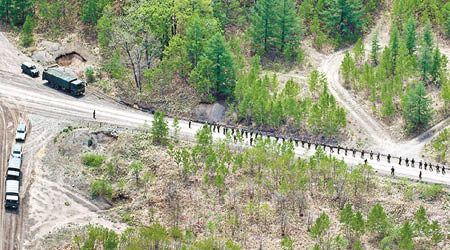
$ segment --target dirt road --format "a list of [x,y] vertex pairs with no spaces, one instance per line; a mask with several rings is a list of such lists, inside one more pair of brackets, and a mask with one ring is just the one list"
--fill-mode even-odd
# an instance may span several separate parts
[[[0,129],[1,133],[0,137],[1,145],[0,152],[1,168],[0,179],[2,180],[0,183],[0,192],[2,201],[4,200],[5,188],[5,177],[7,169],[7,163],[13,143],[15,142],[14,137],[14,133],[18,123],[19,117],[18,111],[10,106],[3,105],[0,100]],[[18,210],[6,210],[2,202],[0,216],[1,225],[0,229],[1,245],[1,249],[20,249],[20,244],[22,236],[22,230],[21,230],[23,219],[22,221],[24,209],[21,205]],[[22,197],[24,193],[22,188],[20,196]]]

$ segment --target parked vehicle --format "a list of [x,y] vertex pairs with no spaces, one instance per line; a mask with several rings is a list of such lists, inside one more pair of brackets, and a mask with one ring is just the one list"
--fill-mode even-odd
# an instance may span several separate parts
[[43,71],[42,78],[43,80],[47,80],[50,86],[57,89],[62,89],[70,93],[75,96],[81,95],[85,93],[85,88],[86,84],[82,81],[73,76],[68,73],[58,69],[48,68]]
[[19,187],[20,185],[19,180],[7,179],[6,182],[5,207],[8,208],[17,209],[19,206]]
[[10,156],[8,162],[8,171],[9,169],[19,171],[21,170],[22,159],[21,158],[17,158],[12,156]]
[[21,66],[22,72],[32,77],[38,77],[39,75],[39,71],[35,66],[35,65],[29,62],[24,62]]
[[12,156],[18,158],[22,158],[22,145],[20,144],[15,144],[13,147],[12,152]]
[[16,141],[24,141],[26,137],[26,125],[24,123],[20,123],[22,124],[19,124],[16,132]]
[[20,173],[20,171],[9,169],[11,170],[7,170],[7,177],[6,175],[7,180],[11,179],[12,180],[20,180],[21,171]]

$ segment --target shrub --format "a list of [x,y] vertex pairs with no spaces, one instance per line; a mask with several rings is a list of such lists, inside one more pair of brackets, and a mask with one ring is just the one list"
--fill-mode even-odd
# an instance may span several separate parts
[[434,200],[438,198],[442,192],[443,188],[442,185],[438,184],[434,184],[432,185],[427,185],[423,190],[420,197],[426,200]]
[[86,81],[89,83],[91,83],[95,81],[95,73],[93,68],[92,67],[88,67],[85,72]]
[[93,154],[86,154],[82,156],[82,161],[85,166],[93,168],[98,168],[102,165],[105,160],[105,157],[101,155]]
[[113,198],[114,191],[111,184],[108,180],[102,179],[97,179],[99,180],[92,181],[91,184],[91,194],[95,197],[100,197],[98,196],[104,197]]

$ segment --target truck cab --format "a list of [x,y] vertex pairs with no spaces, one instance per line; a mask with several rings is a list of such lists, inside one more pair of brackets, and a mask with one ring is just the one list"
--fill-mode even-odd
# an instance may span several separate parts
[[21,66],[22,72],[32,77],[38,77],[39,75],[39,71],[34,64],[33,64],[29,62],[24,62]]
[[6,181],[6,185],[5,206],[7,208],[18,209],[19,205],[19,188],[20,184],[18,180],[7,179]]
[[72,82],[71,83],[70,90],[71,94],[77,96],[81,95],[85,93],[85,88],[86,84],[82,81],[78,79]]
[[20,123],[22,124],[19,124],[16,132],[16,141],[24,141],[26,137],[26,125],[24,123]]
[[22,145],[20,144],[15,144],[13,147],[11,156],[12,155],[14,157],[18,158],[22,158]]

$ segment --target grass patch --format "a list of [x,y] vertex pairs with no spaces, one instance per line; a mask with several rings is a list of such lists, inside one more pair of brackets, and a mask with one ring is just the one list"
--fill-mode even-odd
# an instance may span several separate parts
[[101,167],[106,158],[104,156],[95,154],[86,154],[82,156],[82,161],[85,166],[97,169]]

